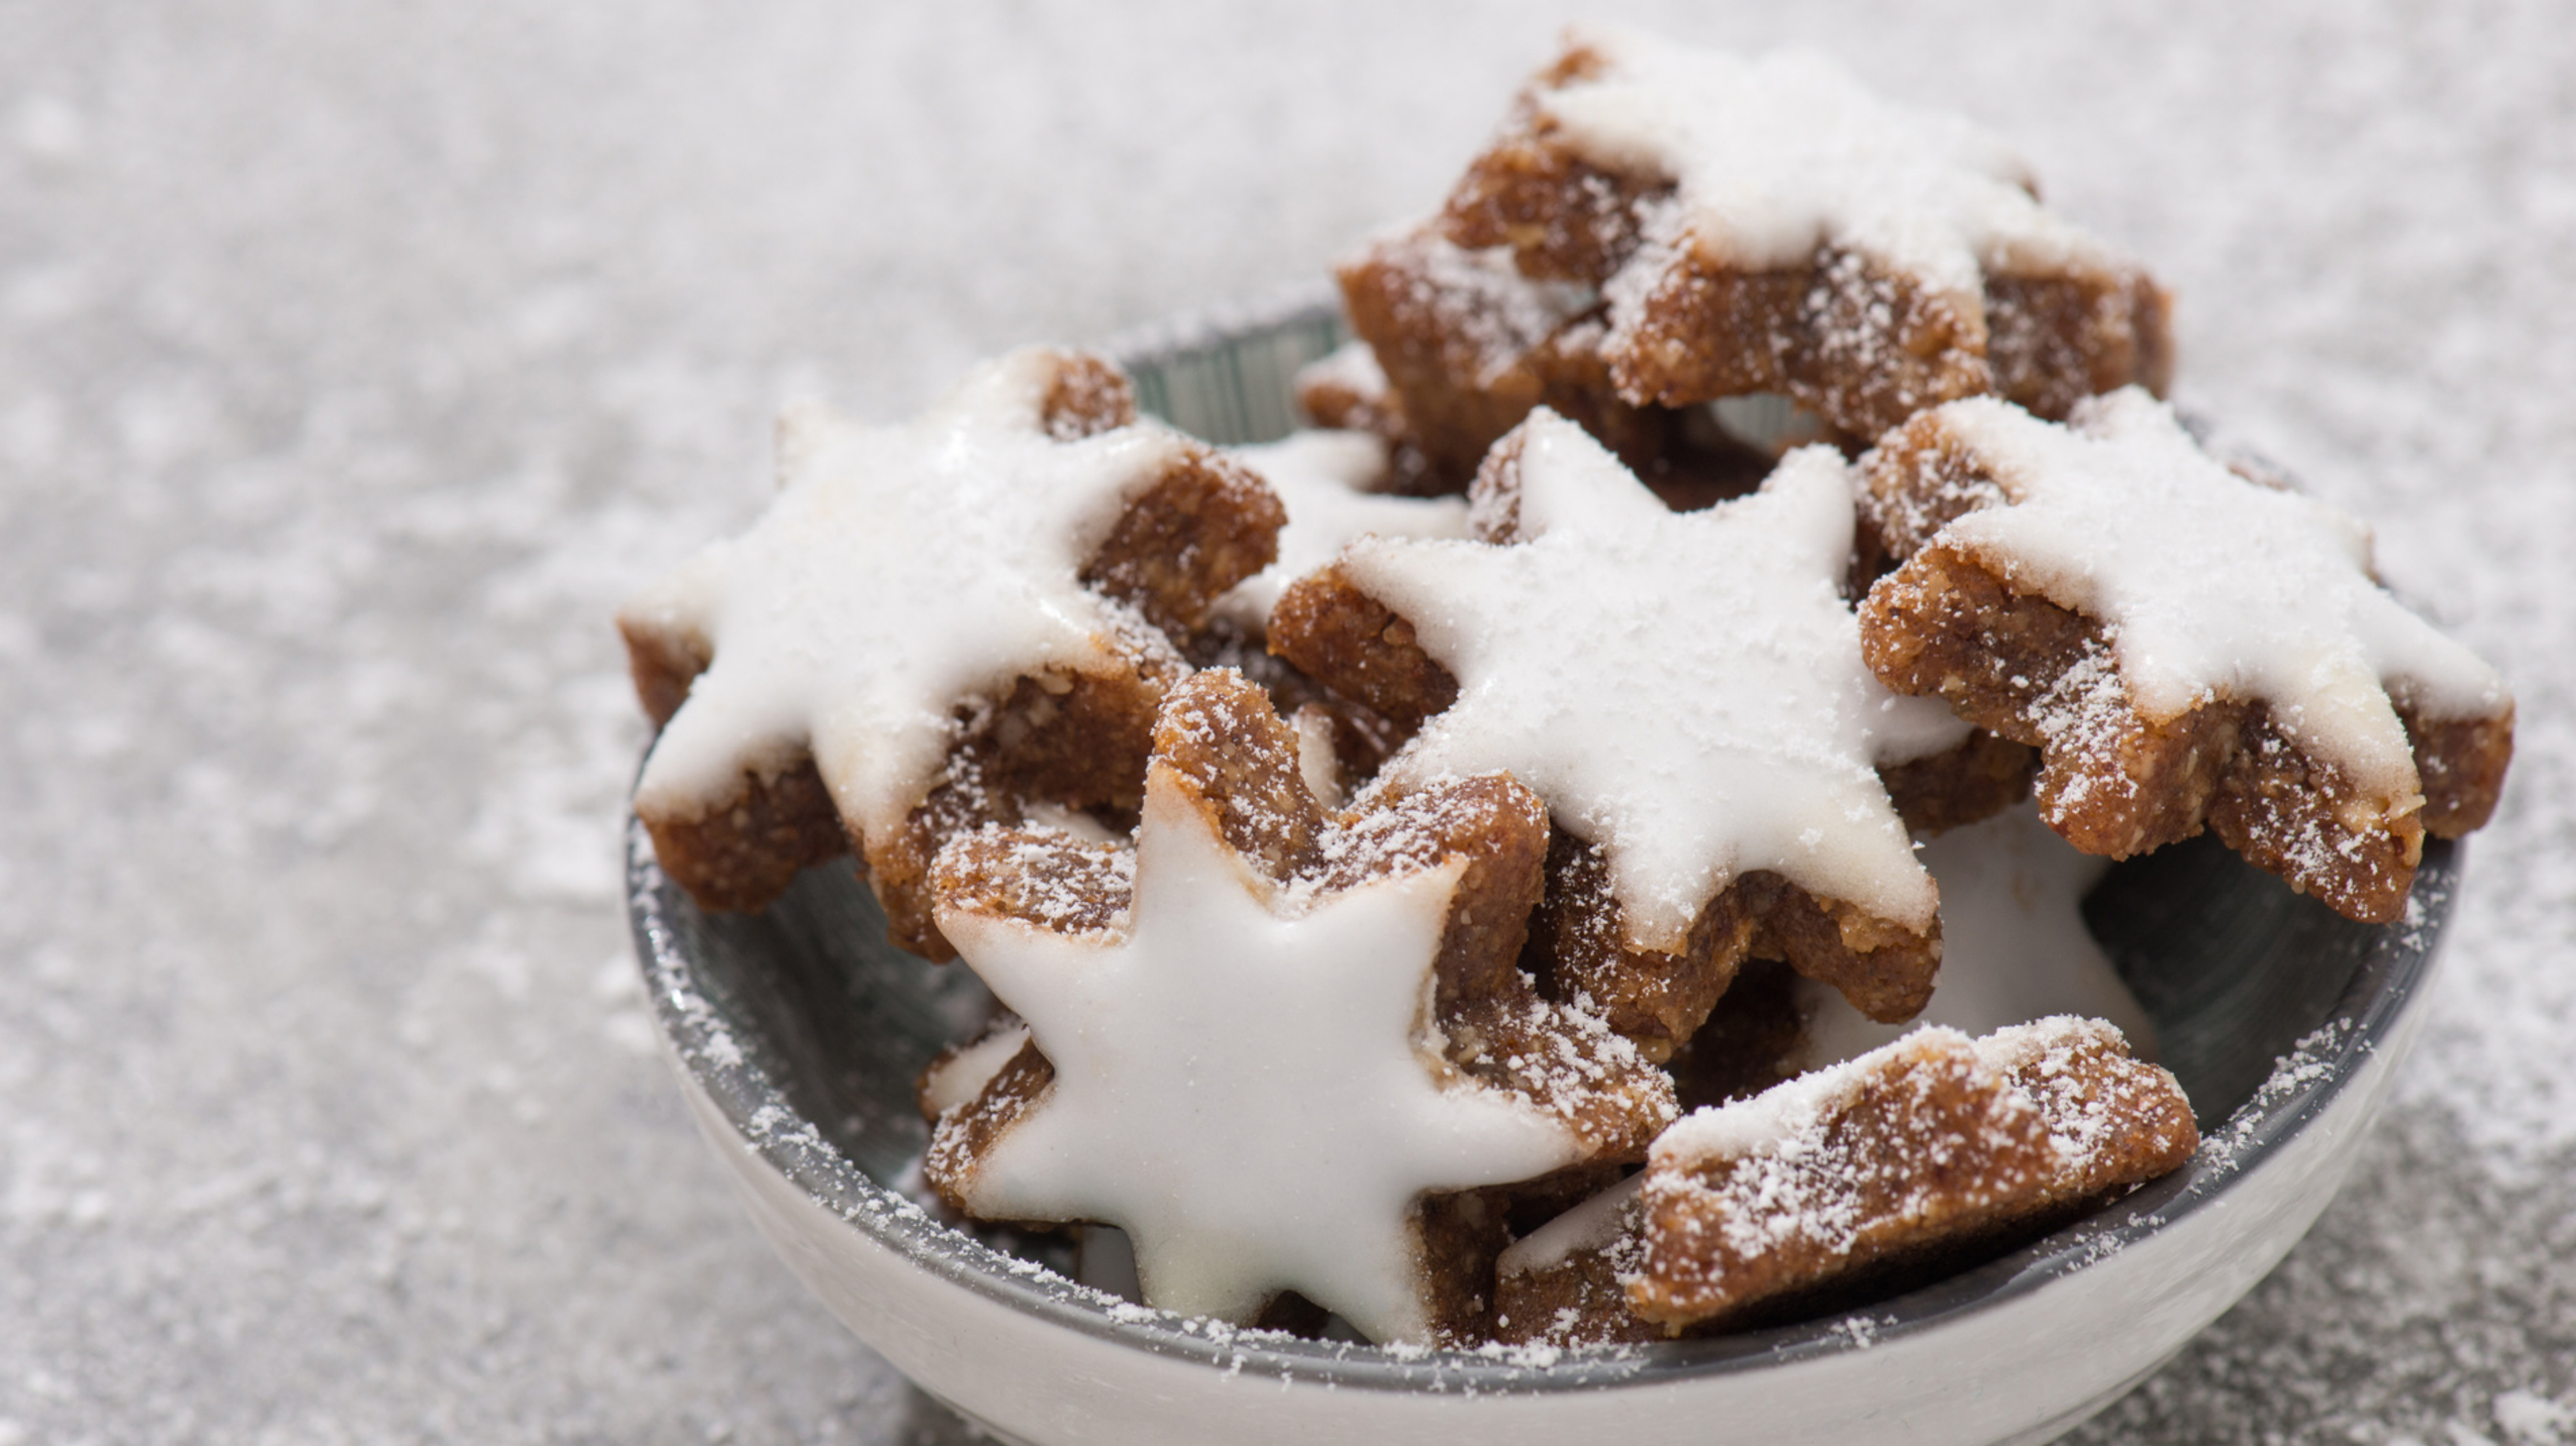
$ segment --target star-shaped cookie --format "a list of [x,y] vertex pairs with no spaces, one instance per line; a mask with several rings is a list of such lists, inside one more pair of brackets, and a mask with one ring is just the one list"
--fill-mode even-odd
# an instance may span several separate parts
[[[1474,1272],[1434,1272],[1433,1259],[1474,1253],[1433,1227],[1425,1196],[1531,1179],[1593,1160],[1635,1159],[1674,1112],[1668,1081],[1596,1021],[1539,1000],[1513,965],[1538,886],[1546,823],[1534,800],[1503,779],[1459,780],[1362,814],[1327,817],[1297,778],[1295,737],[1256,687],[1225,669],[1183,683],[1164,708],[1135,847],[1080,844],[1059,835],[996,829],[956,839],[939,859],[940,927],[1029,1031],[1028,1043],[965,1103],[946,1098],[925,1173],[946,1198],[977,1218],[1114,1223],[1132,1238],[1148,1303],[1186,1313],[1249,1321],[1279,1292],[1295,1291],[1382,1342],[1475,1338],[1490,1307]],[[1482,1245],[1486,1282],[1499,1236]]]
[[2496,799],[2511,748],[2512,700],[2494,669],[2401,606],[2373,576],[2368,531],[2319,500],[2239,474],[2204,451],[2160,401],[2132,388],[2084,403],[2067,425],[2048,423],[1995,398],[1963,401],[1928,412],[1885,440],[1862,467],[1883,546],[1904,565],[1874,585],[1861,611],[1871,665],[1897,691],[1941,696],[1970,721],[2042,749],[2038,794],[2050,826],[2086,852],[2124,858],[2211,827],[2246,856],[2357,919],[2391,921],[2402,911],[2426,830],[2451,837],[2483,824]]
[[1494,146],[1472,164],[1444,213],[1448,236],[1467,248],[1512,245],[1526,274],[1597,285],[1608,304],[1610,334],[1601,348],[1627,401],[1676,406],[1750,392],[1788,392],[1852,435],[1872,436],[1924,405],[1993,390],[2056,415],[2079,397],[2137,380],[2160,386],[2169,363],[2165,296],[2144,273],[2039,205],[2028,168],[1993,137],[1961,118],[1892,105],[1816,55],[1787,51],[1751,60],[1674,45],[1625,29],[1575,30],[1560,58],[1534,81]]
[[1919,1008],[1938,957],[1935,892],[1877,769],[1956,749],[1970,732],[1940,709],[1892,696],[1861,664],[1855,616],[1840,590],[1851,563],[1853,506],[1846,466],[1829,448],[1793,452],[1756,494],[1699,512],[1673,514],[1581,429],[1542,409],[1499,447],[1474,495],[1480,535],[1499,541],[1365,540],[1284,597],[1272,620],[1272,645],[1309,672],[1388,711],[1424,718],[1420,732],[1385,767],[1379,787],[1416,788],[1441,777],[1506,770],[1545,799],[1561,835],[1552,897],[1561,977],[1603,1002],[1620,1025],[1667,1050],[1695,1028],[1748,950],[1762,948],[1838,985],[1874,1017],[1902,1018]]
[[1196,627],[1215,596],[1269,562],[1280,508],[1259,481],[1197,442],[1136,418],[1125,378],[1092,357],[1033,348],[980,367],[926,415],[904,426],[859,426],[814,406],[791,411],[780,423],[781,494],[748,532],[708,548],[630,602],[620,615],[642,697],[662,727],[634,796],[665,868],[709,907],[756,908],[846,838],[858,846],[902,942],[934,956],[944,953],[918,889],[939,835],[967,822],[1016,815],[1022,800],[1134,806],[1155,702],[1185,667],[1159,626]]

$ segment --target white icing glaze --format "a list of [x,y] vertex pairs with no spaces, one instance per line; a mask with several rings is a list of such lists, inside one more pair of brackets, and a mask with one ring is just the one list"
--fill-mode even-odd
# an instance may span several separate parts
[[1327,809],[1338,809],[1346,799],[1341,764],[1335,747],[1334,728],[1331,716],[1319,706],[1310,704],[1300,708],[1289,721],[1296,734],[1298,771],[1309,793]]
[[933,1116],[944,1115],[951,1109],[972,1102],[1027,1043],[1031,1034],[1025,1022],[1014,1020],[934,1062],[925,1079],[921,1102]]
[[1854,251],[1941,290],[1972,299],[1982,291],[1981,273],[2057,270],[2076,262],[2108,260],[2097,243],[2037,205],[2029,166],[1991,134],[1960,117],[1902,107],[1877,98],[1834,64],[1806,51],[1783,51],[1752,60],[1683,47],[1626,29],[1577,30],[1573,38],[1610,62],[1601,74],[1537,93],[1536,106],[1584,156],[1607,169],[1672,180],[1690,244],[1716,265],[1754,269],[1805,266],[1821,244]]
[[2119,1027],[2144,1059],[2155,1057],[2153,1024],[2083,923],[2079,903],[2109,863],[2070,847],[2040,820],[2035,805],[2026,802],[1994,818],[1946,833],[1926,845],[1921,856],[1940,888],[1944,954],[1932,999],[1916,1020],[1890,1025],[1871,1021],[1833,990],[1801,978],[1797,985],[1807,1033],[1793,1064],[1804,1070],[1854,1058],[1923,1025],[1943,1025],[1974,1035],[2054,1015],[2099,1017]]
[[1692,1113],[1663,1132],[1651,1148],[1646,1197],[1693,1188],[1689,1177],[1720,1163],[1731,1166],[1721,1187],[1729,1201],[1714,1223],[1729,1249],[1749,1256],[1799,1239],[1835,1252],[1849,1250],[1869,1220],[1850,1184],[1869,1164],[1833,1137],[1835,1123],[1894,1076],[1927,1066],[1944,1073],[1959,1071],[1982,1098],[1967,1117],[1947,1126],[1922,1168],[1935,1170],[1957,1150],[1972,1155],[1990,1145],[2006,1145],[2035,1119],[2046,1131],[2050,1157],[2041,1186],[2055,1192],[2077,1187],[2103,1148],[2119,1148],[2133,1138],[2119,1101],[2124,1091],[2089,1088],[2094,1072],[2077,1064],[2092,1049],[2119,1043],[2119,1031],[2101,1020],[2056,1016],[1974,1039],[1946,1026],[1928,1026],[1861,1056],[1787,1081],[1750,1099]]
[[2418,794],[2411,748],[2387,695],[2393,685],[2435,717],[2492,717],[2508,704],[2503,683],[2491,667],[2401,606],[2370,575],[2370,536],[2360,524],[2314,498],[2248,482],[2202,451],[2165,405],[2138,388],[2087,401],[2062,428],[1993,398],[1956,402],[1941,409],[1942,422],[1993,472],[2009,506],[1987,507],[1952,521],[1938,537],[2014,583],[2105,623],[2131,701],[2151,719],[2171,719],[2214,697],[2262,698],[2285,733],[2383,799],[2404,800]]
[[1518,514],[1525,543],[1362,540],[1341,561],[1354,582],[1411,621],[1421,645],[1460,680],[1460,697],[1387,765],[1388,779],[1413,786],[1441,776],[1508,771],[1543,797],[1559,825],[1604,848],[1632,943],[1676,951],[1698,911],[1738,872],[1773,868],[1815,893],[1852,902],[1919,929],[1932,922],[1936,895],[1873,768],[1954,746],[1967,732],[1937,701],[1893,696],[1861,663],[1856,616],[1836,589],[1849,561],[1854,515],[1847,467],[1829,448],[1802,449],[1785,460],[1757,494],[1695,513],[1672,513],[1582,429],[1542,409],[1525,425]]
[[687,818],[732,794],[744,769],[775,770],[807,743],[841,813],[872,834],[893,830],[929,790],[951,745],[955,707],[999,695],[1018,677],[1050,671],[1106,673],[1119,667],[1112,636],[1151,646],[1134,614],[1081,585],[1076,575],[1130,499],[1179,458],[1189,443],[1166,428],[1147,423],[1068,443],[1050,439],[1039,419],[1061,355],[1029,349],[979,367],[936,407],[909,425],[866,428],[811,406],[781,416],[781,494],[749,531],[708,548],[628,604],[623,616],[657,632],[704,638],[714,657],[655,744],[636,792],[639,812]]
[[1287,513],[1275,563],[1218,599],[1218,612],[1250,628],[1261,628],[1282,592],[1293,581],[1326,565],[1347,543],[1361,536],[1464,537],[1468,530],[1466,502],[1457,497],[1419,498],[1381,494],[1368,490],[1388,472],[1386,444],[1372,434],[1346,431],[1302,431],[1277,442],[1227,449],[1227,455],[1251,468],[1276,491]]
[[1631,1212],[1645,1182],[1645,1176],[1639,1173],[1580,1202],[1505,1249],[1496,1260],[1498,1278],[1554,1269],[1577,1253],[1606,1249],[1630,1226]]
[[1275,1291],[1294,1288],[1381,1342],[1429,1338],[1408,1217],[1419,1194],[1528,1178],[1574,1161],[1581,1147],[1564,1122],[1522,1099],[1456,1078],[1427,1034],[1433,961],[1462,862],[1311,899],[1273,885],[1233,854],[1161,764],[1149,774],[1129,934],[1117,940],[1065,937],[1010,920],[942,909],[938,924],[994,992],[1027,1021],[1056,1072],[1053,1087],[986,1153],[972,1179],[975,1212],[993,1218],[1078,1219],[1115,1223],[1133,1240],[1147,1300],[1166,1309],[1244,1321]]
[[1311,385],[1327,385],[1339,387],[1358,397],[1371,400],[1382,399],[1388,391],[1388,379],[1368,342],[1355,339],[1347,342],[1325,356],[1300,368],[1296,375],[1296,386],[1300,392]]

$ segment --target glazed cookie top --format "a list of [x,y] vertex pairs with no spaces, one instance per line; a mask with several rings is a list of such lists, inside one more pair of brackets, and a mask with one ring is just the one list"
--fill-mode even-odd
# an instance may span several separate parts
[[2150,720],[2167,721],[2219,696],[2262,698],[2284,733],[2373,792],[2399,797],[2417,792],[2412,748],[2388,696],[2391,688],[2434,719],[2490,717],[2510,706],[2503,682],[2491,667],[2403,607],[2374,578],[2366,527],[2312,497],[2250,481],[2202,450],[2165,405],[2138,388],[2083,402],[2065,426],[2044,422],[2005,402],[1984,397],[1947,404],[1931,420],[1973,460],[1980,479],[1959,485],[1975,495],[1927,500],[1944,511],[1969,506],[1933,536],[2012,584],[2104,624],[2132,703]]
[[1686,240],[1712,263],[1744,271],[1804,267],[1822,244],[1859,253],[1938,291],[1976,296],[1984,273],[2063,269],[2078,262],[2107,263],[2110,255],[2084,233],[2040,208],[2030,168],[1997,138],[1961,117],[1896,106],[1872,95],[1840,68],[1811,52],[1785,51],[1751,59],[1675,45],[1629,29],[1576,29],[1569,50],[1592,61],[1564,84],[1534,92],[1531,106],[1579,155],[1606,170],[1672,182]]
[[1531,1178],[1580,1159],[1584,1147],[1568,1122],[1518,1094],[1465,1081],[1443,1062],[1430,1016],[1435,962],[1466,862],[1459,857],[1335,892],[1276,880],[1232,848],[1168,762],[1149,772],[1128,911],[1110,932],[1062,932],[1000,913],[943,906],[939,923],[980,977],[1021,1017],[1054,1071],[1053,1084],[977,1164],[976,1211],[992,1219],[1089,1219],[1117,1224],[1131,1236],[1148,1299],[1180,1313],[1246,1320],[1276,1291],[1291,1288],[1344,1317],[1375,1341],[1429,1340],[1410,1220],[1420,1194]]
[[1067,364],[1066,354],[1031,348],[983,365],[923,417],[902,426],[861,426],[812,404],[780,418],[781,494],[748,532],[707,548],[627,605],[625,615],[659,631],[700,637],[714,657],[654,746],[637,789],[638,808],[677,814],[726,796],[742,771],[774,769],[807,744],[843,817],[870,831],[895,829],[930,788],[953,740],[955,709],[1003,691],[1019,676],[1116,671],[1121,658],[1170,646],[1134,613],[1082,582],[1078,574],[1132,500],[1196,446],[1159,424],[1139,423],[1069,440],[1049,434],[1044,409]]
[[1422,648],[1458,678],[1459,697],[1390,762],[1382,778],[1401,788],[1446,776],[1507,770],[1546,801],[1558,824],[1603,848],[1632,942],[1675,953],[1701,908],[1739,872],[1772,868],[1816,894],[1849,901],[1921,931],[1932,925],[1937,896],[1874,769],[1953,747],[1968,732],[1938,702],[1892,695],[1862,663],[1856,617],[1838,588],[1850,564],[1854,514],[1848,468],[1821,446],[1790,454],[1758,493],[1696,513],[1673,513],[1582,429],[1543,409],[1502,445],[1517,448],[1516,487],[1479,482],[1480,530],[1515,542],[1361,540],[1338,563],[1345,576],[1409,621]]

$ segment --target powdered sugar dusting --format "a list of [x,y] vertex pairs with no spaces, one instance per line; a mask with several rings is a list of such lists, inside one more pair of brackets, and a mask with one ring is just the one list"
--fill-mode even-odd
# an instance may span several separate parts
[[1376,245],[1403,250],[1408,264],[1402,271],[1411,281],[1410,305],[1439,315],[1442,334],[1472,349],[1468,375],[1479,384],[1488,384],[1594,303],[1588,289],[1561,282],[1537,281],[1521,276],[1509,247],[1473,251],[1459,246],[1429,229],[1383,237]]
[[[1691,1213],[1688,1229],[1718,1233],[1678,1266],[1681,1274],[1721,1259],[1750,1260],[1797,1245],[1832,1257],[1851,1253],[1868,1226],[1921,1213],[1906,1203],[1875,1213],[1864,1204],[1871,1190],[1893,1181],[1912,1196],[1931,1191],[1930,1160],[1965,1162],[1961,1180],[1944,1184],[1969,1199],[2037,1182],[2008,1172],[2001,1180],[1986,1177],[1985,1155],[2000,1146],[2007,1151],[2038,1113],[2032,1100],[2006,1087],[1972,1040],[1957,1031],[1932,1025],[1871,1053],[1788,1081],[1752,1098],[1694,1112],[1665,1131],[1652,1148],[1646,1189],[1650,1203],[1660,1193],[1715,1195],[1717,1205]],[[1838,1128],[1865,1096],[1907,1098],[1952,1077],[1971,1079],[1976,1115],[1929,1142],[1923,1158],[1885,1158],[1840,1137]],[[1723,1178],[1714,1187],[1700,1182],[1698,1173],[1723,1162]]]
[[2123,1116],[2112,1093],[2092,1089],[2087,1056],[2124,1045],[2118,1030],[2098,1020],[2069,1015],[2057,1015],[1997,1030],[1976,1041],[1980,1059],[1990,1068],[2015,1078],[2017,1086],[2034,1100],[2047,1122],[2065,1171],[2079,1174],[2090,1162],[2117,1146]]
[[2291,1099],[2325,1081],[2332,1072],[2334,1058],[2345,1045],[2349,1026],[2338,1019],[2298,1039],[2291,1050],[2277,1059],[2271,1072],[2225,1127],[2205,1139],[2203,1148],[2215,1161],[2231,1160],[2251,1142],[2266,1116]]

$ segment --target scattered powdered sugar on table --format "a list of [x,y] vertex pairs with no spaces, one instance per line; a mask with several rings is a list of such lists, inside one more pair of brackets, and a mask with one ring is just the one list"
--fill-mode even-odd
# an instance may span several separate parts
[[[962,1442],[971,1436],[831,1322],[757,1239],[607,972],[633,968],[619,908],[618,825],[643,738],[606,618],[624,595],[752,517],[770,490],[769,420],[782,398],[819,395],[873,422],[910,416],[977,359],[1035,340],[1082,341],[1306,283],[1375,229],[1431,208],[1573,10],[1516,0],[1459,27],[1446,7],[1319,0],[1293,14],[1164,5],[1121,11],[640,0],[531,6],[29,0],[0,9],[0,812],[0,1441]],[[2567,1444],[2576,1394],[2576,743],[2576,407],[2576,99],[2563,82],[2576,24],[2558,0],[2300,0],[2034,8],[1854,0],[1787,7],[1646,0],[1625,16],[1703,45],[1813,47],[1904,104],[1958,108],[2030,158],[2056,210],[2177,289],[2181,395],[2374,527],[2382,572],[2506,675],[2522,705],[2518,759],[2497,823],[2476,838],[2424,1039],[2345,1192],[2271,1281],[2076,1441]]]

